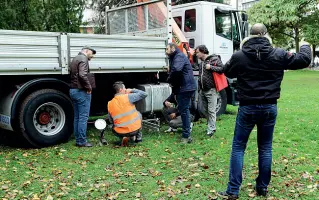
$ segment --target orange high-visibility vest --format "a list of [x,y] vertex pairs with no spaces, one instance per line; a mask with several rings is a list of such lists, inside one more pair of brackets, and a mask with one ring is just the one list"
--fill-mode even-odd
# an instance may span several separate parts
[[116,95],[112,100],[108,102],[108,111],[111,116],[113,120],[114,127],[113,128],[116,133],[121,134],[126,134],[137,130],[141,128],[142,121],[140,115],[136,109],[135,105],[130,103],[129,101],[128,94],[119,94],[121,95]]

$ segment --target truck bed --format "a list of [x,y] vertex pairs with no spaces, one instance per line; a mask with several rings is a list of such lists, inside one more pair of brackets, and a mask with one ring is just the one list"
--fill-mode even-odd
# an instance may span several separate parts
[[111,73],[134,72],[153,72],[162,71],[167,64],[165,53],[167,38],[155,37],[141,37],[135,36],[113,35],[82,34],[68,33],[36,32],[28,31],[0,30],[0,47],[3,51],[0,55],[0,75],[25,75],[48,74],[68,74],[70,62],[74,56],[76,56],[83,46],[88,45],[97,50],[96,57],[90,63],[90,69],[92,73]]

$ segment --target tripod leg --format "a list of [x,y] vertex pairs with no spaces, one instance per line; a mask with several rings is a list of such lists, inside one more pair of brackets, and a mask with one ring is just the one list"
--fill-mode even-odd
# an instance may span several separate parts
[[101,144],[105,145],[109,144],[108,143],[104,137],[104,131],[106,130],[104,130],[101,132],[100,139]]

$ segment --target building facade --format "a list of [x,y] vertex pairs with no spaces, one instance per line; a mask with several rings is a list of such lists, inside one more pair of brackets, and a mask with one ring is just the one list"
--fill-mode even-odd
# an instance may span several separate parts
[[242,3],[242,10],[247,10],[248,9],[255,4],[259,2],[259,0],[242,0],[241,5]]

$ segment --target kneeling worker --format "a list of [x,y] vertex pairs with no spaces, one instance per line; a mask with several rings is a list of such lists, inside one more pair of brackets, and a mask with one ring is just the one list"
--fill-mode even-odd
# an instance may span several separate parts
[[123,140],[121,146],[127,146],[130,138],[135,140],[136,144],[137,143],[142,141],[142,134],[140,130],[142,126],[142,117],[140,113],[136,110],[135,103],[147,97],[146,92],[136,89],[126,89],[124,84],[120,81],[113,83],[113,88],[116,92],[115,96],[112,100],[108,102],[108,107],[109,119],[112,124],[113,122],[113,132]]
[[[163,115],[169,126],[168,130],[164,131],[167,132],[173,132],[177,131],[177,128],[182,128],[182,121],[181,116],[177,108],[178,107],[176,99],[176,96],[173,92],[163,103],[164,106],[162,111]],[[190,128],[190,132],[192,132],[193,123],[195,116],[195,106],[193,102],[191,103],[190,112],[190,122],[191,120]],[[174,106],[175,104],[175,108]]]

